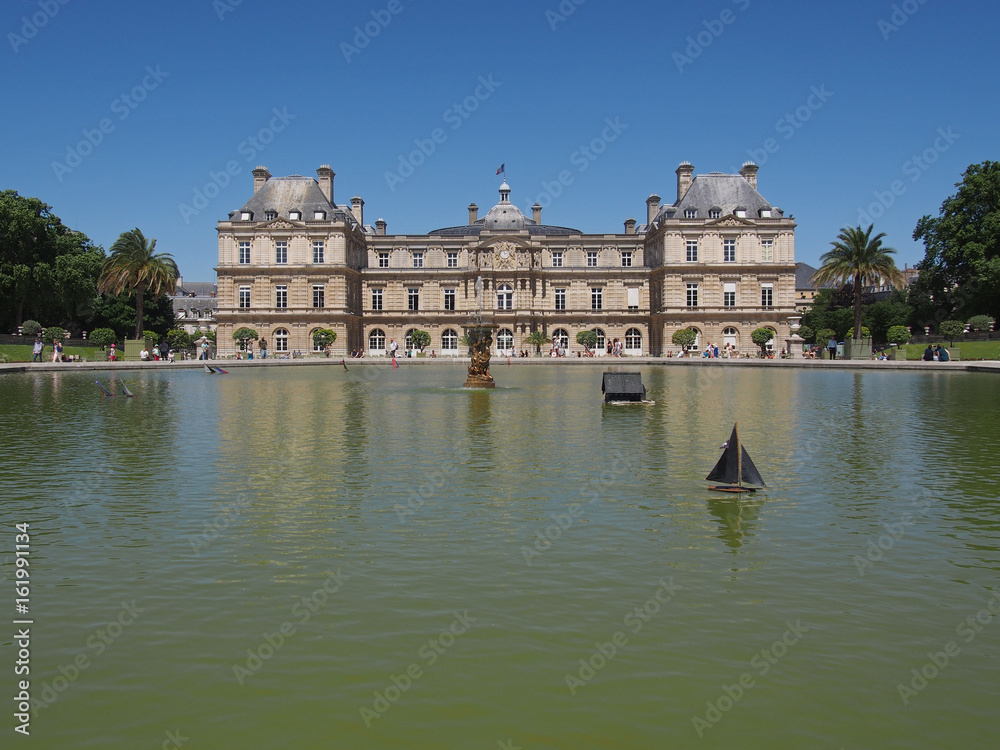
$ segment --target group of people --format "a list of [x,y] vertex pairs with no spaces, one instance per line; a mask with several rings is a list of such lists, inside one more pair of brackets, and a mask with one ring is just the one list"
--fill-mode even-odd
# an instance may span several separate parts
[[[165,345],[162,348],[159,344],[155,344],[151,352],[144,346],[140,353],[140,360],[144,362],[151,361],[166,361],[171,363],[175,361],[176,354],[174,348],[167,349]],[[115,361],[116,351],[113,347],[109,356],[109,361]]]
[[947,362],[951,360],[951,358],[949,350],[939,344],[935,348],[928,344],[922,356],[923,361],[936,361]]
[[[63,342],[57,339],[53,344],[52,362],[77,361],[76,356],[63,356]],[[45,345],[39,336],[36,336],[33,345],[33,353],[32,362],[40,362],[41,364]]]

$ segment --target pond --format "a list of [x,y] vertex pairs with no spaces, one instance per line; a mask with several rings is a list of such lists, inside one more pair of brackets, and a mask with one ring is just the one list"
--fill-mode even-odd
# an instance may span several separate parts
[[[494,366],[495,391],[464,391],[462,365],[403,366],[268,367],[212,376],[197,370],[22,374],[0,377],[2,573],[13,611],[15,524],[30,524],[30,598],[30,653],[31,733],[36,747],[381,748],[901,748],[982,747],[995,732],[997,659],[1000,654],[1000,518],[995,464],[1000,435],[994,424],[1000,397],[992,374],[644,366],[639,369],[654,406],[603,406],[600,366]],[[737,419],[741,438],[768,485],[762,492],[737,497],[706,491],[707,475]],[[3,638],[7,697],[18,694],[12,671],[22,645]],[[102,398],[93,378],[119,393],[123,382],[137,397]]]

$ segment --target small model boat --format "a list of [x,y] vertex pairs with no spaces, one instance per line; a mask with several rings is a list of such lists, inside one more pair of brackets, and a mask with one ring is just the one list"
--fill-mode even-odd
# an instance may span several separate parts
[[128,389],[128,387],[122,381],[121,385],[122,391],[122,395],[126,397],[133,398],[135,397],[135,394]]
[[210,374],[215,374],[215,370],[214,370],[209,366],[206,363],[204,366],[205,371]]
[[706,480],[725,483],[707,488],[716,491],[738,493],[753,492],[766,486],[760,474],[746,450],[739,442],[737,425],[735,422],[729,441],[722,445],[723,453],[718,462],[706,478]]
[[95,382],[98,386],[100,390],[102,395],[108,397],[114,397],[115,394],[109,391],[101,384],[99,380],[95,380]]
[[641,380],[641,374],[637,372],[614,372],[608,371],[603,373],[602,384],[602,391],[605,403],[611,405],[642,404],[650,405],[656,403],[646,398],[646,390]]

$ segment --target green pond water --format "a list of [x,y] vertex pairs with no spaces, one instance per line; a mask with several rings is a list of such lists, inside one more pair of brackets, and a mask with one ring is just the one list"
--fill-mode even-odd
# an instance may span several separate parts
[[[0,570],[5,618],[0,644],[5,704],[2,747],[71,748],[695,748],[992,748],[1000,709],[1000,505],[995,465],[1000,446],[998,380],[987,374],[676,367],[640,367],[653,406],[603,407],[600,366],[495,366],[496,391],[465,391],[462,366],[268,367],[210,376],[202,371],[20,374],[0,377]],[[742,498],[707,491],[704,479],[734,423],[769,488]],[[15,619],[30,617],[30,693],[35,703],[28,741],[15,732]],[[30,604],[27,616],[15,613],[15,525],[30,524]],[[138,397],[101,399],[94,378],[130,388]]]

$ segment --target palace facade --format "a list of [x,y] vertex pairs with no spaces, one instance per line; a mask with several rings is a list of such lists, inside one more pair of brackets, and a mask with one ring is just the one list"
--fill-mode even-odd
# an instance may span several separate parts
[[575,335],[584,330],[597,331],[599,354],[617,337],[628,355],[661,356],[677,350],[670,337],[681,327],[698,331],[697,349],[712,343],[750,353],[758,350],[749,337],[757,327],[770,327],[777,334],[771,345],[780,349],[791,334],[788,317],[795,315],[794,222],[757,191],[757,166],[747,162],[738,174],[709,173],[696,176],[690,163],[677,168],[677,200],[664,205],[656,194],[646,199],[646,223],[626,219],[623,232],[596,234],[544,223],[537,202],[529,219],[511,201],[507,181],[500,186],[499,201],[480,218],[477,204],[468,205],[468,223],[415,235],[390,235],[384,220],[365,224],[363,199],[353,196],[349,205],[335,203],[333,170],[321,165],[316,178],[300,176],[272,177],[264,166],[253,170],[253,194],[243,207],[218,224],[218,355],[235,355],[234,330],[251,327],[265,339],[271,356],[313,352],[312,331],[324,327],[336,331],[335,356],[363,348],[367,356],[384,355],[392,339],[403,349],[412,348],[411,333],[419,329],[430,334],[428,349],[445,356],[463,355],[462,330],[478,316],[497,327],[495,347],[499,353],[536,349],[525,341],[531,331],[540,331],[571,353],[583,350]]

